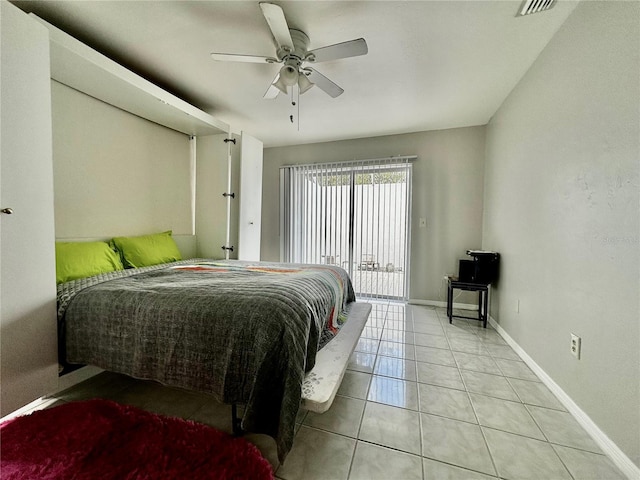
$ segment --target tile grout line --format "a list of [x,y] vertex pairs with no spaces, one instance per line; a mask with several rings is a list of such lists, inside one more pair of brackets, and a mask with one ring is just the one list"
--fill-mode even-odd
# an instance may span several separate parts
[[421,395],[417,380],[417,366],[416,369],[416,389],[418,413],[419,427],[420,452],[421,462],[422,480],[425,480],[426,476],[424,457],[424,445],[423,436],[424,432],[423,423],[423,418],[421,408]]
[[471,398],[467,385],[461,372],[459,366],[457,359],[456,360],[454,355],[454,360],[458,366],[458,373],[461,378],[468,398],[473,412],[477,422],[478,427],[483,438],[484,444],[492,464],[492,466],[497,477],[501,476],[496,463],[484,431],[480,422],[480,419],[478,414],[474,403]]
[[525,409],[533,420],[534,422],[545,438],[547,443],[550,447],[556,457],[560,462],[568,473],[572,479],[576,480],[574,476],[571,471],[562,459],[558,453],[549,439],[548,435],[547,435],[533,415],[526,404],[523,403]]
[[[421,407],[421,396],[420,389],[418,385],[417,360],[416,357],[415,346],[415,342],[413,348],[414,352],[414,362],[416,373],[416,391],[418,415],[419,437],[419,446],[421,469],[422,479],[424,480],[426,477],[425,467],[423,457],[424,459],[424,445],[423,436],[424,432],[423,425]],[[407,305],[405,308],[405,312],[411,308]],[[414,330],[415,328],[415,319],[411,318],[414,322]],[[414,338],[414,343],[415,341],[415,336]],[[413,318],[413,311],[412,316]]]
[[[370,375],[371,377],[369,380],[366,392],[365,393],[364,406],[360,417],[352,454],[346,479],[349,480],[352,470],[356,452],[358,444],[360,440],[360,434],[365,413],[367,409],[367,406],[369,394],[373,380],[373,371]],[[374,369],[377,362],[379,347],[380,349],[380,342],[378,339],[378,347],[376,351],[374,362]],[[384,331],[384,326],[386,323],[388,312],[388,303],[387,305],[387,309],[384,315],[383,322],[382,331]]]

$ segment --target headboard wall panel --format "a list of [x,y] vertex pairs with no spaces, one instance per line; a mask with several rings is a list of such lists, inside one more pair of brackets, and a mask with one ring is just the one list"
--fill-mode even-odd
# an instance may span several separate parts
[[179,235],[192,235],[191,171],[189,137],[121,110],[52,80],[53,149],[54,171],[55,219],[56,237],[99,237],[128,236],[170,230]]

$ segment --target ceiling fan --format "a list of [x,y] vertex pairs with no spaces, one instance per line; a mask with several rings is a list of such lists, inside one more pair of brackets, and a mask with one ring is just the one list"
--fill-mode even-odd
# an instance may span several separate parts
[[289,27],[281,7],[271,3],[262,2],[259,5],[273,35],[277,49],[275,57],[269,57],[221,53],[211,53],[213,60],[224,61],[273,64],[282,63],[283,65],[265,93],[263,98],[274,99],[281,92],[287,94],[288,88],[297,84],[299,88],[299,93],[303,94],[315,85],[333,98],[337,97],[345,91],[328,78],[306,64],[310,64],[368,54],[368,48],[365,40],[361,38],[308,51],[309,38],[304,32]]

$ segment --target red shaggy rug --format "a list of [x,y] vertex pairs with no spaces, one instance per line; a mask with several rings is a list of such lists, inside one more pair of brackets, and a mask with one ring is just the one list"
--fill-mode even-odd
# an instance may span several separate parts
[[137,408],[103,400],[91,400],[66,404],[13,419],[0,426],[0,475],[3,480],[63,480],[106,480],[233,479],[273,479],[272,468],[256,447],[242,438],[235,438],[211,427],[190,421],[153,414]]

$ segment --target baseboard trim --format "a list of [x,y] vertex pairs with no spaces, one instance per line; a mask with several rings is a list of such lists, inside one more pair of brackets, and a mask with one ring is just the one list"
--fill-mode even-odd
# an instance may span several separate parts
[[[443,301],[438,301],[415,299],[409,299],[408,302],[410,304],[419,305],[432,306],[446,308],[448,303]],[[465,310],[477,310],[479,305],[475,304],[467,304],[457,303],[453,302],[453,308]]]
[[489,320],[490,325],[494,328],[560,401],[594,440],[602,450],[623,473],[631,480],[635,480],[640,479],[640,469],[590,418],[564,391],[519,345],[495,320],[492,316]]
[[46,408],[52,405],[59,400],[56,398],[50,397],[41,397],[18,409],[8,414],[0,419],[0,423],[3,423],[11,419],[29,414],[34,411]]

